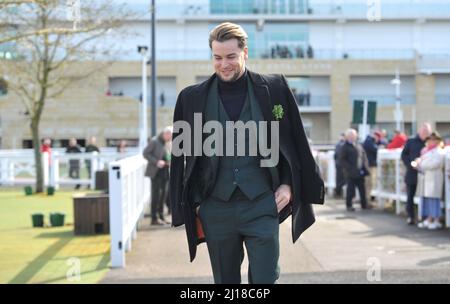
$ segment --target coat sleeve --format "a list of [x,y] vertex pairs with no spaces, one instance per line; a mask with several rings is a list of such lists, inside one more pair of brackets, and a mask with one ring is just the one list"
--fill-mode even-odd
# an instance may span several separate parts
[[149,144],[144,150],[143,155],[146,160],[151,164],[155,166],[157,165],[158,160],[153,154],[156,144],[154,140],[151,140]]
[[[169,194],[172,213],[172,226],[179,226],[184,224],[183,207],[184,202],[182,201],[184,170],[185,157],[183,154],[179,156],[175,156],[173,153],[174,149],[172,147],[171,158],[171,165],[169,186],[170,186]],[[173,125],[174,123],[174,129],[172,137],[172,141],[176,139],[180,135],[180,131],[175,128],[177,122],[183,120],[183,96],[182,98],[183,90],[179,95],[176,104],[174,112]]]
[[280,166],[279,170],[280,180],[280,184],[283,184],[291,186],[292,185],[291,174],[291,173],[288,162],[286,160],[283,156],[284,155],[280,155]]
[[341,165],[346,172],[349,172],[350,170],[350,164],[347,159],[347,150],[344,145],[344,147],[341,148],[339,152],[338,160]]
[[369,166],[369,162],[367,154],[363,147],[361,147],[361,148],[363,155],[363,165],[365,168],[368,174],[370,175]]
[[376,141],[369,139],[371,138],[366,138],[366,139],[363,144],[364,149],[369,152],[375,154],[377,153],[378,147],[375,142]]
[[[321,177],[319,168],[312,154],[311,150],[305,131],[297,104],[294,96],[290,88],[284,75],[281,75],[282,81],[282,87],[287,98],[287,114],[289,119],[294,146],[300,161],[300,191],[299,195],[302,203],[307,204],[324,204],[324,183]],[[296,195],[294,192],[294,198]]]
[[428,156],[425,157],[421,157],[421,161],[419,167],[420,169],[425,170],[435,170],[443,168],[444,164],[444,158],[442,154],[438,152],[437,153],[433,153]]
[[401,158],[404,164],[407,168],[411,170],[413,169],[411,165],[411,161],[410,150],[410,146],[411,142],[409,141],[408,140],[404,147],[401,153]]

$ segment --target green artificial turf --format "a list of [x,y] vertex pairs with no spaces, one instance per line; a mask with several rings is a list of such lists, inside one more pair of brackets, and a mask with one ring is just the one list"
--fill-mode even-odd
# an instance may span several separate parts
[[[0,189],[0,283],[98,283],[109,269],[110,255],[109,257],[110,241],[109,235],[83,236],[75,236],[73,230],[73,207],[72,196],[74,192],[57,191],[53,197],[45,194],[36,194],[26,197],[23,191],[13,191]],[[65,213],[65,225],[61,227],[50,227],[49,218],[49,212],[60,212]],[[33,229],[31,217],[32,213],[43,213],[45,217],[44,222],[44,227]]]

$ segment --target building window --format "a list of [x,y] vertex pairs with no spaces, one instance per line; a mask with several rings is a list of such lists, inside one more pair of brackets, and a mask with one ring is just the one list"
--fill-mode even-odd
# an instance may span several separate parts
[[[277,23],[266,23],[261,27],[254,23],[247,23],[240,23],[240,24],[248,35],[249,58],[254,59],[277,59],[310,58],[314,58],[314,52],[313,48],[309,43],[309,29],[307,23],[285,23],[281,22]],[[211,30],[220,23],[210,23],[210,30]]]
[[251,1],[247,0],[210,0],[210,9],[212,14],[276,14],[274,15],[283,14],[304,14],[307,9],[307,0],[255,0]]
[[120,143],[121,141],[125,141],[127,147],[138,147],[139,145],[139,139],[135,138],[124,138],[120,139],[114,138],[115,139],[109,138],[107,138],[106,141],[106,146],[109,147],[117,147]]
[[330,85],[329,77],[319,77],[297,76],[288,76],[287,80],[290,87],[298,105],[299,106],[331,107]]

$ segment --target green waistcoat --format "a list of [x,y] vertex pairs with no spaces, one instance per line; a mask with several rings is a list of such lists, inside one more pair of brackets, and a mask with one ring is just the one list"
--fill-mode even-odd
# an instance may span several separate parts
[[[214,172],[215,182],[210,195],[227,202],[237,187],[251,200],[255,198],[259,195],[269,190],[274,190],[279,184],[279,179],[276,167],[266,168],[260,166],[261,157],[258,152],[256,156],[249,156],[249,144],[257,145],[257,138],[258,130],[253,139],[249,138],[250,135],[248,129],[245,133],[245,156],[237,156],[237,130],[231,128],[234,133],[234,156],[226,156],[227,147],[225,139],[226,137],[226,121],[230,120],[218,94],[218,83],[216,78],[212,84],[208,93],[208,97],[205,114],[205,121],[215,120],[221,123],[224,131],[223,138],[223,156],[212,156],[210,160],[211,168]],[[254,95],[251,81],[248,78],[248,94],[238,120],[244,123],[251,121],[255,121],[258,129],[258,122],[264,120],[258,103]]]

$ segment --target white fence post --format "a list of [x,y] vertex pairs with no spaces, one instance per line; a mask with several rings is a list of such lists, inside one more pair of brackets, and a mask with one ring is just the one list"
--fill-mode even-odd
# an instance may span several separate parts
[[8,159],[2,159],[0,162],[0,183],[2,184],[6,184],[8,181]]
[[326,156],[327,154],[327,180],[328,180],[327,184],[328,189],[328,193],[331,197],[333,194],[333,192],[336,187],[336,167],[334,159],[334,151],[327,151]]
[[50,171],[49,164],[50,166],[49,159],[50,155],[48,152],[44,152],[41,154],[42,160],[43,178],[44,186],[49,186],[50,180]]
[[382,189],[381,180],[382,180],[381,177],[382,170],[381,169],[381,163],[382,163],[379,156],[381,155],[380,151],[378,151],[377,162],[377,166],[376,170],[377,170],[376,189],[377,189],[376,194],[378,205],[380,207],[384,210],[385,204],[385,199],[382,199],[380,194],[381,194]]
[[7,164],[7,179],[8,181],[12,186],[15,182],[15,166],[14,162],[8,161]]
[[401,159],[397,158],[395,160],[395,183],[396,203],[396,213],[398,216],[401,212],[401,198],[400,187],[401,183],[400,170],[400,160]]
[[150,198],[149,183],[145,176],[146,160],[140,155],[129,157],[109,163],[109,189],[110,211],[111,254],[111,266],[115,268],[120,267],[125,267],[125,252],[130,251],[132,247],[132,240],[136,239],[138,223],[142,217],[144,209]]
[[57,152],[55,152],[53,153],[52,164],[52,170],[53,182],[53,186],[56,188],[54,189],[59,189],[59,181],[60,177],[59,172],[59,155],[61,155]]
[[96,179],[95,173],[98,169],[98,152],[95,151],[91,153],[90,164],[90,174],[91,178],[90,187],[91,189],[95,189]]
[[110,224],[111,246],[111,263],[112,267],[125,267],[125,253],[124,255],[125,245],[123,242],[123,228],[122,205],[122,198],[123,194],[122,192],[121,169],[120,164],[116,164],[112,165],[111,163],[109,170],[109,202],[110,206],[109,210],[110,216]]
[[445,208],[445,223],[447,228],[450,228],[450,150],[448,150],[445,157],[445,198],[444,202]]

